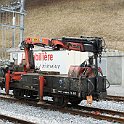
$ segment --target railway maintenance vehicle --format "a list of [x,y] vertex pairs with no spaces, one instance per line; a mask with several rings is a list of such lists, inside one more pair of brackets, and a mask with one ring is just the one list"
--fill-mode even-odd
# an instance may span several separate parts
[[[24,50],[25,54],[25,58],[20,65],[11,65],[5,68],[0,68],[1,81],[0,82],[0,87],[5,89],[6,94],[9,95],[9,91],[12,90],[13,92],[14,97],[18,99],[24,99],[39,100],[43,105],[44,101],[43,98],[44,96],[48,96],[52,97],[52,99],[55,105],[64,106],[69,102],[73,105],[75,105],[79,104],[82,100],[86,100],[86,99],[90,102],[93,100],[98,100],[103,98],[106,97],[107,93],[106,86],[107,82],[106,80],[106,76],[103,76],[102,71],[100,67],[98,67],[98,58],[102,59],[101,58],[101,55],[104,48],[104,42],[103,38],[99,37],[86,37],[80,36],[82,37],[66,37],[50,39],[44,38],[41,40],[35,40],[35,42],[33,42],[31,38],[28,38],[23,41],[22,40],[21,46]],[[38,45],[42,47],[44,47],[48,46],[54,50],[60,50],[64,49],[67,50],[71,50],[83,52],[91,52],[92,54],[87,61],[82,62],[82,64],[78,66],[70,66],[70,68],[68,72],[68,75],[62,75],[58,73],[44,72],[36,69],[34,60],[33,51],[34,45]]]

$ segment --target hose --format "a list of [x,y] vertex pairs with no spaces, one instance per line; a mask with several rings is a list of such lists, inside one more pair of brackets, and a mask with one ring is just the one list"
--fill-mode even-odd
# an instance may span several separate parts
[[94,89],[94,85],[90,79],[88,79],[88,84],[90,81],[91,86],[92,84],[92,89],[89,88],[89,86],[88,86],[88,90],[90,90],[88,94],[89,96],[90,94]]
[[110,87],[110,83],[107,78],[106,80],[108,84],[109,85],[105,88],[108,89]]

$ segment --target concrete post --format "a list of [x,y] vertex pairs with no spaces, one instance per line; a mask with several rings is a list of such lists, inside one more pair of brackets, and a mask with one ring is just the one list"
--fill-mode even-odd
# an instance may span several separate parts
[[122,56],[122,85],[124,88],[124,56]]

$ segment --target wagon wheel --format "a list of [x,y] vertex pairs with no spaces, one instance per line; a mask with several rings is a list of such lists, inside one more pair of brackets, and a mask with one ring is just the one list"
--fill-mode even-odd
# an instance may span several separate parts
[[20,99],[24,97],[24,94],[21,89],[13,89],[13,94],[15,98]]
[[35,100],[37,99],[37,93],[33,91],[30,91],[29,95],[30,93],[30,99]]
[[78,98],[70,98],[69,101],[72,105],[73,106],[77,106],[82,100]]
[[63,96],[59,96],[55,95],[54,97],[53,95],[53,99],[54,105],[58,106],[63,107],[67,105],[69,100],[67,100],[69,99]]

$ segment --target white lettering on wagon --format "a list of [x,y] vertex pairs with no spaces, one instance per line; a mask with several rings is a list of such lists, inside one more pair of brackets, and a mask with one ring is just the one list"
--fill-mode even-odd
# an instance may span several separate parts
[[38,66],[37,64],[36,68],[43,69],[47,68],[48,69],[60,69],[60,65],[50,64],[52,65],[48,64],[44,63],[46,64],[40,65]]

